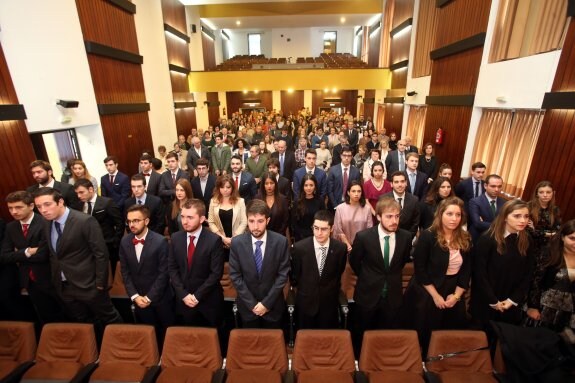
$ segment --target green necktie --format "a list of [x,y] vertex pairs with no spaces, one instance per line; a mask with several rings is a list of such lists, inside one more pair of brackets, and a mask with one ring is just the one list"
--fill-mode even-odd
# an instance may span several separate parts
[[[390,253],[389,240],[390,236],[386,235],[384,238],[384,258],[383,258],[386,271],[387,270],[389,270],[389,261]],[[382,296],[385,298],[387,295],[388,288],[387,287],[387,281],[386,281],[383,288],[382,292]]]
[[497,201],[493,200],[490,202],[491,206],[491,207],[493,214],[494,218],[496,215],[496,207],[495,202]]

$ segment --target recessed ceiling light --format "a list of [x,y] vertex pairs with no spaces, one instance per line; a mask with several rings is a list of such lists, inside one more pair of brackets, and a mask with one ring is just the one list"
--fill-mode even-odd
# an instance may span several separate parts
[[237,26],[241,25],[241,21],[239,20],[237,20],[236,23],[236,25],[239,25]]
[[341,23],[345,23],[346,19],[345,17],[341,17],[340,19]]

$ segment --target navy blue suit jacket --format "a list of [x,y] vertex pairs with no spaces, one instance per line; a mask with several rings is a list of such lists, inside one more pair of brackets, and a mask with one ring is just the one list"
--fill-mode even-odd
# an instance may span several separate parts
[[242,198],[244,198],[245,203],[246,203],[253,199],[257,193],[258,188],[254,178],[249,172],[243,171],[241,175],[239,187],[239,193]]
[[171,299],[172,292],[169,286],[168,263],[169,246],[166,238],[162,235],[150,230],[148,230],[143,247],[139,262],[138,262],[133,241],[135,235],[131,233],[123,237],[121,241],[119,253],[123,281],[129,297],[136,295],[146,296],[152,301],[151,305],[156,305],[163,301]]
[[[394,151],[389,152],[385,160],[385,164],[387,173],[387,178],[390,182],[391,180],[391,176],[396,172],[400,170],[399,167],[399,155],[397,150],[392,150]],[[407,152],[406,150],[404,153],[404,159],[405,159]],[[404,169],[406,168],[404,165]]]
[[[332,208],[336,207],[344,201],[343,194],[344,193],[343,186],[343,173],[341,163],[336,166],[332,166],[329,170],[327,178],[327,183],[328,199],[330,204]],[[360,181],[361,176],[358,169],[354,166],[349,165],[348,185],[353,181]]]
[[429,177],[426,173],[417,170],[416,177],[415,190],[411,191],[411,186],[409,180],[409,173],[407,173],[407,192],[412,193],[413,195],[417,196],[420,201],[424,200],[426,194],[428,190],[428,183],[427,181]]
[[[481,234],[487,230],[495,218],[492,211],[491,207],[486,195],[474,198],[469,201],[469,231],[475,243]],[[497,197],[496,204],[498,213],[506,201],[503,198]]]
[[125,203],[126,199],[130,197],[131,193],[131,189],[130,180],[128,176],[124,173],[118,172],[114,178],[114,185],[111,184],[109,174],[102,176],[100,184],[101,188],[101,195],[104,197],[108,197],[113,199],[116,205],[123,213],[125,209]]
[[[475,192],[474,181],[472,177],[467,177],[469,178],[464,179],[457,183],[454,190],[456,195],[464,201],[466,210],[469,212],[469,203],[471,199],[475,198]],[[481,196],[485,191],[484,182],[482,179],[480,187],[480,191]]]
[[[163,235],[166,227],[165,220],[165,211],[164,206],[160,198],[154,195],[146,194],[146,199],[144,205],[149,208],[150,212],[150,221],[148,225],[149,229]],[[132,197],[126,200],[126,208],[127,208],[137,203],[136,198]]]
[[209,174],[207,180],[204,194],[202,194],[200,179],[199,177],[194,177],[191,182],[192,189],[194,198],[200,199],[204,201],[206,214],[206,219],[209,209],[210,202],[213,195],[213,190],[215,186],[216,177],[212,174]]
[[267,241],[263,258],[261,276],[258,275],[253,254],[252,235],[247,233],[234,237],[231,244],[229,261],[230,277],[237,292],[237,306],[242,319],[246,321],[252,321],[259,318],[251,311],[260,301],[269,311],[263,316],[263,320],[278,321],[282,318],[285,307],[285,301],[283,293],[283,289],[287,281],[290,268],[288,245],[286,237],[267,229]]
[[[326,172],[316,166],[314,170],[314,175],[317,181],[319,191],[320,195],[320,199],[324,199],[327,193],[327,177]],[[298,200],[300,190],[301,182],[304,176],[307,173],[305,165],[304,167],[298,169],[294,172],[293,181],[294,201]]]

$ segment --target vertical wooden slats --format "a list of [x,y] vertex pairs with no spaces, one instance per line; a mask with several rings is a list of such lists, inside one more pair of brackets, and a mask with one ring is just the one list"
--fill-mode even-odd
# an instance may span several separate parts
[[215,69],[216,65],[215,54],[215,45],[213,39],[205,34],[206,33],[201,33],[202,41],[203,54],[204,66],[204,70],[211,70]]
[[370,33],[369,37],[368,66],[373,67],[378,67],[379,65],[380,54],[381,38],[382,28],[380,27],[372,34]]
[[339,90],[335,93],[329,92],[325,93],[321,90],[313,90],[312,93],[312,114],[319,113],[319,108],[327,108],[331,107],[329,102],[324,101],[324,99],[328,98],[337,98],[342,99],[342,102],[336,103],[334,107],[343,107],[346,111],[350,111],[354,115],[356,114],[357,106],[357,100],[358,90]]
[[483,50],[483,46],[439,59],[432,62],[432,72],[430,88],[430,95],[434,96],[453,95],[465,95],[474,94],[476,89]]
[[[374,99],[375,97],[375,90],[373,89],[366,89],[364,93],[363,99],[364,111],[364,116],[367,120],[368,116],[373,122],[374,114],[374,109],[375,103],[365,103],[365,99],[370,99],[368,98]],[[352,116],[356,114],[352,112]]]
[[[210,125],[215,126],[215,125],[219,124],[220,114],[219,112],[220,108],[218,105],[208,106],[210,105],[207,106],[208,112],[208,117]],[[208,102],[216,104],[218,101],[218,92],[208,92],[206,96],[206,99]]]
[[552,88],[552,91],[575,91],[575,49],[572,48],[575,46],[575,22],[572,17],[565,40]]
[[401,135],[404,108],[404,104],[385,104],[385,113],[384,126],[388,135],[391,133],[396,133],[398,137]]
[[229,117],[233,113],[239,111],[239,108],[247,108],[250,106],[243,100],[252,100],[256,99],[260,100],[260,104],[256,105],[256,107],[264,108],[267,110],[273,110],[273,96],[272,91],[259,91],[257,94],[253,93],[243,94],[245,93],[237,91],[239,92],[227,92],[226,97],[227,113]]
[[434,44],[436,34],[439,10],[435,5],[435,0],[420,0],[417,26],[416,30],[417,32],[415,44],[413,68],[412,73],[413,78],[431,75],[431,65],[432,65],[429,54]]
[[450,2],[440,9],[435,44],[433,49],[437,49],[463,39],[486,31],[489,14],[491,6],[491,0],[456,0]]
[[297,115],[297,112],[304,107],[304,90],[297,90],[292,92],[285,91],[281,91],[281,109],[284,115],[292,114]]
[[392,29],[396,27],[407,19],[413,17],[414,0],[395,0],[395,4],[394,4]]

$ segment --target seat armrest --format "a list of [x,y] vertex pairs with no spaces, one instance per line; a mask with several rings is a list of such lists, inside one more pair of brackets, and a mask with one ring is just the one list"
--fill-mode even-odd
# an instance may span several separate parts
[[78,383],[87,382],[90,376],[97,367],[98,365],[95,361],[94,363],[90,363],[82,368],[74,377],[70,382],[71,383]]
[[26,361],[28,362],[24,362],[17,367],[11,372],[7,375],[0,381],[3,383],[13,383],[20,382],[21,379],[25,372],[32,367],[35,363],[34,361]]
[[354,380],[355,383],[369,383],[369,380],[367,376],[364,372],[360,371],[355,371],[353,376]]
[[286,303],[288,307],[294,307],[295,305],[295,290],[292,288],[289,289],[286,299]]
[[296,379],[295,376],[295,372],[292,370],[288,370],[284,375],[282,379],[282,382],[285,383],[295,383]]
[[142,383],[151,383],[155,382],[159,375],[161,371],[161,367],[158,365],[156,365],[149,368],[141,382]]
[[226,377],[226,370],[222,369],[218,369],[213,374],[211,382],[214,383],[223,383]]
[[424,373],[424,378],[426,382],[431,383],[441,383],[441,381],[438,375],[432,372],[427,371],[425,372]]
[[348,309],[349,305],[348,299],[343,291],[344,290],[340,290],[338,298],[340,307],[341,307],[342,311],[346,308]]

